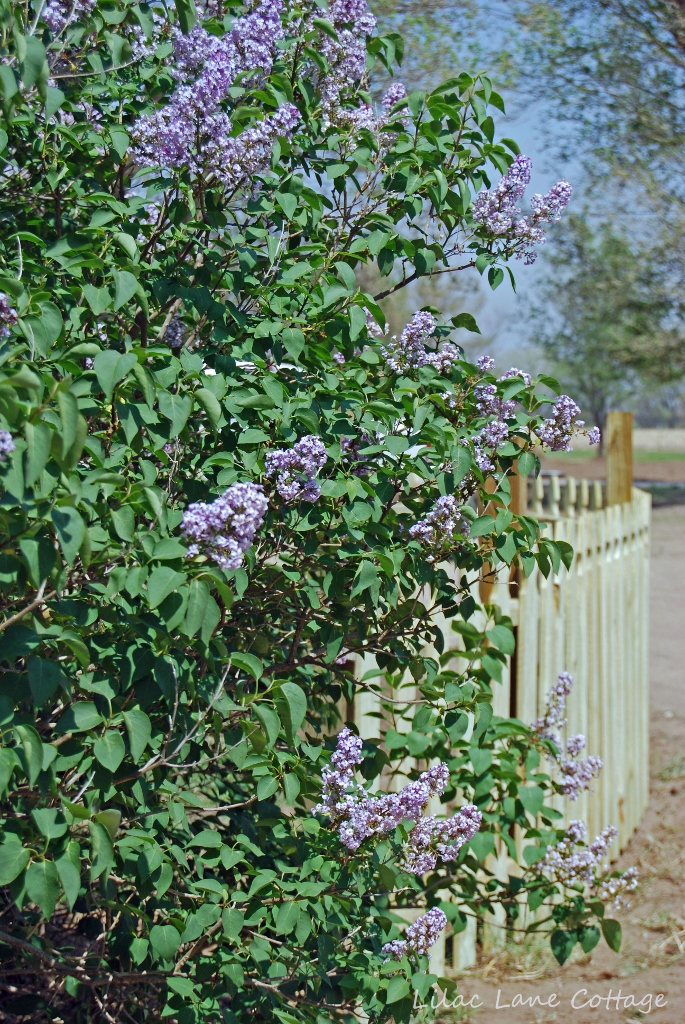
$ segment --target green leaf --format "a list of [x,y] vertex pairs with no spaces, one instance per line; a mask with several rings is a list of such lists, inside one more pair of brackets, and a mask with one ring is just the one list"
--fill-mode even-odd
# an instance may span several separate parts
[[622,939],[622,928],[619,921],[612,919],[602,919],[601,924],[602,932],[607,943],[612,950],[617,953],[620,951]]
[[94,816],[94,820],[104,826],[113,841],[120,826],[122,816],[121,811],[111,808],[99,812]]
[[186,574],[178,572],[167,566],[162,566],[154,569],[148,580],[147,589],[147,597],[150,608],[157,608],[165,598],[175,591],[186,579]]
[[114,852],[111,837],[108,830],[100,822],[90,821],[88,825],[92,846],[90,876],[93,881],[97,879],[104,872],[114,866]]
[[513,632],[508,628],[502,625],[498,625],[486,632],[486,636],[490,641],[498,650],[507,655],[513,655],[515,650],[515,640]]
[[19,547],[27,566],[32,583],[37,588],[49,577],[55,564],[56,553],[53,545],[46,535],[22,538],[19,542]]
[[539,813],[543,805],[545,794],[541,787],[533,785],[534,786],[520,786],[518,792],[518,796],[525,809],[534,817]]
[[300,779],[293,773],[286,773],[283,778],[283,788],[287,804],[292,807],[295,805],[295,802],[300,792]]
[[244,914],[240,911],[234,908],[228,908],[222,912],[222,921],[225,934],[230,938],[236,940],[239,938],[244,922]]
[[60,881],[66,897],[70,910],[72,910],[80,891],[81,883],[81,875],[79,849],[79,844],[72,840],[68,845],[66,851],[55,862]]
[[52,509],[51,517],[56,530],[59,543],[66,561],[69,566],[73,565],[86,535],[86,525],[77,510],[70,506],[59,506]]
[[190,586],[189,591],[188,602],[184,626],[184,631],[188,637],[194,636],[200,629],[203,623],[210,595],[209,588],[205,582],[200,580],[193,580]]
[[18,751],[22,765],[27,775],[30,785],[34,784],[42,770],[43,760],[43,746],[39,734],[33,726],[25,725],[18,725],[14,727],[14,731],[21,745]]
[[117,509],[110,509],[109,512],[115,531],[120,539],[129,542],[133,540],[135,525],[135,517],[133,509],[129,505],[125,505]]
[[285,713],[280,715],[283,720],[291,742],[294,738],[305,717],[307,709],[307,701],[305,693],[298,684],[291,682],[285,682],[280,685],[280,692],[284,700],[280,702],[283,706]]
[[199,388],[194,393],[194,397],[207,415],[212,427],[216,429],[222,415],[222,410],[219,402],[213,392],[206,388]]
[[353,597],[376,584],[378,580],[378,570],[374,563],[366,559],[361,561],[355,577],[355,583],[350,596]]
[[160,393],[159,398],[159,409],[163,416],[171,421],[171,432],[173,437],[178,436],[185,425],[189,417],[192,410],[192,399],[189,395],[173,394],[165,391]]
[[131,756],[135,764],[139,760],[150,740],[152,728],[150,720],[146,713],[139,708],[134,708],[128,711],[124,711],[123,715],[127,731]]
[[28,421],[25,426],[25,434],[27,445],[25,461],[25,482],[27,486],[32,486],[44,471],[49,459],[54,432],[50,427],[43,423],[34,424]]
[[519,474],[523,477],[527,477],[534,471],[535,465],[535,456],[530,452],[523,452],[519,457],[517,461],[517,467]]
[[58,111],[65,99],[65,95],[60,89],[53,86],[47,86],[45,98],[45,115],[47,121]]
[[1,798],[8,786],[15,767],[19,765],[19,761],[14,751],[10,748],[5,747],[0,749],[0,796]]
[[94,368],[98,381],[107,400],[111,400],[115,386],[127,375],[138,362],[136,355],[130,352],[126,353],[119,353],[111,349],[99,353],[94,360]]
[[276,917],[276,934],[281,935],[287,935],[294,931],[299,920],[300,914],[300,910],[298,904],[293,901],[282,902]]
[[28,896],[40,909],[44,916],[48,921],[53,913],[59,897],[60,888],[57,868],[53,860],[33,861],[27,869],[25,883]]
[[21,843],[15,840],[3,842],[0,846],[0,886],[4,886],[10,883],[22,873],[29,861],[30,857],[29,851],[22,846]]
[[261,703],[252,705],[252,710],[262,726],[267,737],[269,747],[273,747],[278,737],[280,731],[281,725],[279,717],[276,711],[266,704]]
[[197,12],[193,0],[174,0],[174,2],[182,33],[187,35],[192,29],[197,21]]
[[78,701],[66,710],[59,720],[57,729],[59,733],[88,731],[96,727],[103,721],[94,703],[87,701]]
[[403,999],[410,994],[410,986],[406,979],[400,975],[394,975],[389,981],[386,1000],[387,1004],[393,1003]]
[[570,955],[577,941],[577,933],[574,931],[569,932],[557,928],[551,935],[550,945],[554,956],[560,965],[563,965]]
[[108,729],[93,745],[93,753],[98,762],[110,771],[115,772],[121,763],[125,755],[125,747],[123,739],[119,732],[115,729]]
[[584,953],[589,953],[598,943],[601,937],[600,930],[595,926],[588,926],[581,929],[580,943]]
[[99,288],[89,284],[83,285],[83,291],[87,302],[95,316],[100,316],[112,303],[112,298],[107,287],[101,287]]
[[48,73],[45,48],[36,36],[32,35],[24,37],[25,49],[25,55],[21,61],[20,68],[20,74],[23,84],[28,87],[36,84],[41,77],[45,79]]
[[278,790],[279,786],[278,779],[267,774],[260,779],[257,788],[257,796],[258,800],[266,800]]
[[68,827],[60,808],[37,808],[32,811],[32,817],[39,831],[48,839],[54,839],[59,838],[66,833]]
[[481,334],[481,332],[474,317],[468,313],[462,313],[450,319],[455,328],[463,328],[471,332]]
[[153,926],[150,932],[150,940],[154,957],[163,960],[171,960],[177,951],[181,943],[181,937],[177,929],[172,925],[160,925],[158,924]]
[[240,652],[233,652],[231,655],[231,664],[247,672],[257,681],[261,678],[264,668],[262,661],[252,654]]
[[131,273],[127,271],[113,271],[112,274],[115,284],[114,310],[118,310],[130,300],[136,292],[138,287],[138,282],[135,276]]
[[58,663],[54,661],[31,657],[27,662],[29,684],[35,705],[41,706],[52,697],[60,685],[66,686],[67,680]]
[[144,961],[148,953],[149,945],[149,940],[142,938],[133,938],[129,947],[129,952],[134,963],[138,966]]

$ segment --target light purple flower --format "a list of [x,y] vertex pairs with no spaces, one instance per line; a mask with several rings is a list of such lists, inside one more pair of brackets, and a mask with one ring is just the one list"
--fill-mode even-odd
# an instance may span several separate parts
[[556,844],[548,847],[544,857],[538,862],[540,869],[546,873],[555,881],[571,886],[577,880],[591,887],[595,879],[595,873],[607,855],[613,841],[618,835],[618,830],[613,826],[606,827],[589,846],[579,845],[584,843],[587,833],[585,824],[579,820],[572,820],[569,825],[563,838]]
[[531,385],[531,376],[527,373],[515,367],[512,367],[497,380],[500,382],[513,378],[521,377],[527,387]]
[[9,335],[9,329],[17,323],[18,317],[16,309],[11,306],[5,293],[0,292],[0,339]]
[[551,417],[547,418],[536,430],[539,440],[553,451],[572,451],[570,441],[574,434],[583,429],[584,421],[579,419],[581,408],[567,395],[561,395],[554,404]]
[[527,263],[533,263],[537,254],[529,246],[544,243],[545,237],[539,225],[558,220],[571,197],[572,187],[564,180],[558,182],[543,196],[536,193],[532,199],[532,214],[524,216],[517,204],[522,197],[531,178],[532,160],[520,153],[495,187],[481,191],[475,198],[472,209],[474,221],[482,226],[484,233],[495,239],[500,238],[508,242],[521,243],[517,248],[516,255]]
[[432,816],[421,818],[410,832],[404,852],[404,866],[407,871],[421,875],[436,868],[438,859],[447,862],[457,859],[460,850],[478,831],[482,822],[482,814],[474,805],[466,804],[451,818],[445,819]]
[[183,515],[180,531],[191,543],[188,549],[188,557],[203,553],[216,562],[220,567],[228,570],[237,568],[242,564],[244,554],[252,544],[256,533],[261,526],[268,507],[268,501],[261,486],[251,483],[235,483],[228,488],[223,495],[211,503],[196,502],[188,506]]
[[591,428],[587,432],[587,436],[589,444],[592,445],[599,444],[601,440],[601,433],[599,427],[596,426]]
[[4,460],[6,456],[12,453],[16,447],[15,443],[9,431],[0,428],[0,460]]
[[469,521],[463,516],[453,495],[439,497],[429,514],[410,528],[409,535],[413,540],[417,540],[428,551],[427,562],[432,563],[446,557],[453,548],[469,534]]
[[389,957],[400,961],[403,956],[411,954],[427,955],[430,949],[437,941],[441,933],[447,924],[447,918],[443,911],[436,907],[432,907],[426,914],[421,916],[411,925],[407,927],[404,940],[398,939],[384,945],[381,951]]
[[454,364],[461,356],[459,349],[451,343],[447,342],[438,351],[428,350],[426,346],[435,330],[437,323],[432,314],[426,311],[416,311],[398,338],[394,337],[381,347],[381,352],[390,370],[394,373],[400,373],[417,369],[430,364],[441,373],[446,374],[450,372]]
[[573,687],[573,677],[564,671],[558,678],[547,697],[545,713],[532,724],[531,728],[541,738],[551,740],[558,750],[558,754],[547,754],[558,766],[561,772],[561,788],[570,799],[575,801],[580,793],[590,788],[591,782],[598,777],[603,767],[603,763],[601,757],[591,756],[580,760],[578,756],[586,746],[586,738],[580,734],[569,737],[566,746],[566,757],[562,753],[562,745],[558,730],[566,724],[564,716],[566,698]]
[[395,105],[407,97],[407,92],[403,83],[399,82],[394,82],[389,86],[382,99],[382,104],[383,112],[386,118],[390,116],[392,110]]
[[68,25],[78,21],[88,14],[95,8],[97,0],[48,0],[41,12],[41,17],[53,36],[58,35]]
[[316,479],[317,472],[325,465],[327,457],[325,446],[321,439],[313,435],[305,435],[291,449],[268,452],[265,461],[265,472],[268,477],[277,476],[276,487],[279,494],[287,501],[303,500],[316,503],[320,495],[320,486]]
[[487,355],[485,355],[478,358],[476,364],[483,373],[491,372],[495,367],[495,360]]

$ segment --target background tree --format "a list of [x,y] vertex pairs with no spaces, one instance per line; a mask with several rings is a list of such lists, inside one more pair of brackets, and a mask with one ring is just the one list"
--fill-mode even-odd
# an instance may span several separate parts
[[595,423],[601,426],[608,409],[625,401],[642,388],[680,378],[685,371],[685,349],[682,332],[682,307],[669,286],[663,283],[665,260],[637,246],[621,231],[606,222],[595,227],[588,217],[573,214],[556,230],[553,244],[542,254],[547,275],[540,292],[547,305],[536,308],[533,341],[547,354],[561,379],[591,412]]

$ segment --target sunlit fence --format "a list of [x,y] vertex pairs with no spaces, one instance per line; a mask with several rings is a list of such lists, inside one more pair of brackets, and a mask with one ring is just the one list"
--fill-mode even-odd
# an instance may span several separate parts
[[[582,818],[593,836],[612,823],[620,832],[611,854],[617,858],[639,823],[648,800],[648,573],[651,496],[635,488],[629,501],[605,506],[605,488],[601,482],[576,481],[552,475],[519,485],[518,501],[546,524],[548,536],[571,543],[576,554],[570,569],[545,578],[537,567],[527,580],[519,573],[501,574],[494,584],[480,584],[480,600],[499,605],[514,624],[516,648],[494,694],[494,714],[515,717],[529,724],[542,713],[547,693],[561,670],[571,672],[576,682],[567,704],[568,735],[582,733],[587,737],[587,751],[604,759],[604,771],[590,793],[582,794],[576,803],[559,798],[556,805],[566,820]],[[476,960],[477,923],[473,919],[465,931],[434,946],[431,970],[441,975],[446,965],[464,969]],[[365,692],[358,697],[353,711],[362,737],[378,737],[381,727],[379,698]],[[488,868],[504,877],[513,866],[503,845],[489,858]],[[503,919],[494,918],[481,930],[480,939],[491,946],[505,934]],[[445,626],[443,634],[450,649],[459,649],[460,637]],[[373,667],[360,661],[358,670],[361,674]]]

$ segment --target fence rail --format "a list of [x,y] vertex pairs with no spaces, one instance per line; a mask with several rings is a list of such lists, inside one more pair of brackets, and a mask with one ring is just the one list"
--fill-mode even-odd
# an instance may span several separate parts
[[[557,797],[556,807],[567,819],[582,818],[593,836],[610,823],[620,831],[611,853],[613,860],[623,850],[645,811],[648,798],[648,587],[651,496],[633,487],[630,501],[606,506],[604,484],[546,474],[531,482],[518,479],[515,499],[519,512],[529,508],[546,525],[548,537],[569,542],[576,552],[572,567],[546,579],[537,567],[527,580],[518,573],[501,572],[494,584],[481,585],[481,601],[498,604],[514,623],[516,649],[499,685],[495,684],[493,711],[500,716],[514,716],[529,724],[542,714],[546,696],[560,671],[570,671],[576,684],[567,702],[568,734],[584,733],[589,753],[603,757],[604,770],[592,793],[582,794],[576,803]],[[449,943],[449,965],[461,970],[476,961],[476,922],[471,925]],[[362,737],[378,736],[380,703],[374,695],[361,693],[353,709]],[[431,971],[445,973],[445,936],[433,949]],[[506,873],[511,866],[505,847],[492,856],[488,869]],[[445,642],[457,650],[461,639],[444,625]],[[485,929],[484,942],[494,945],[502,931],[498,928]],[[361,674],[372,666],[360,663],[358,670]]]

